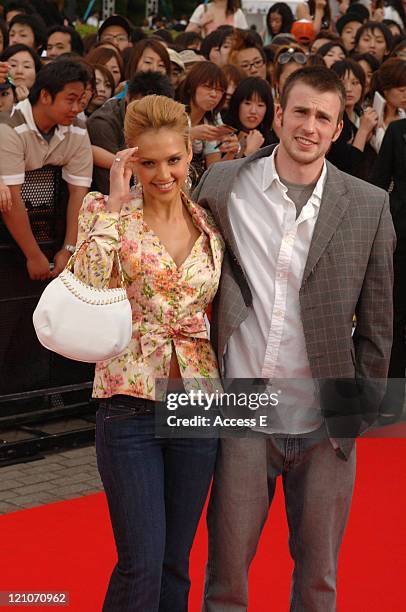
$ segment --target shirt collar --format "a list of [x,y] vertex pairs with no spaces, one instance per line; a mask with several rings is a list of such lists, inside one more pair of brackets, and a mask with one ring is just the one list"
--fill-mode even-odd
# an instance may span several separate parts
[[[275,181],[279,188],[285,193],[287,192],[287,188],[281,181],[277,172],[275,162],[275,158],[279,145],[277,145],[270,156],[266,160],[263,168],[262,185],[263,191],[266,191]],[[315,204],[320,205],[322,197],[327,174],[327,168],[326,161],[324,160],[322,172],[317,182],[311,197]]]
[[[15,106],[15,110],[20,111],[23,115],[28,126],[30,130],[35,131],[42,139],[43,137],[37,126],[33,117],[32,106],[27,97],[26,99],[20,102]],[[69,126],[64,126],[57,124],[55,130],[54,134],[60,139],[58,140],[63,140],[67,131],[69,131]]]

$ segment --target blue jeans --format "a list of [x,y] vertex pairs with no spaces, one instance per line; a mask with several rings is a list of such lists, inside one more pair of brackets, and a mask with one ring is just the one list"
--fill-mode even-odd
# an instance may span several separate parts
[[154,415],[137,415],[127,406],[105,401],[97,413],[96,432],[96,444],[98,467],[106,493],[118,556],[118,561],[112,573],[103,608],[104,611],[125,612],[187,612],[190,585],[189,570],[189,554],[211,481],[217,452],[217,439],[160,439],[154,437]]

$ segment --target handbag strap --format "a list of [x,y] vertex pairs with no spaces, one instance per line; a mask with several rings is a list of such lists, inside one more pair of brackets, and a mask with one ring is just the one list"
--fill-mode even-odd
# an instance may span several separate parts
[[[90,243],[91,239],[85,239],[79,246],[71,256],[66,264],[65,269],[68,270],[74,274],[74,265],[78,255],[82,248]],[[122,266],[118,251],[114,250],[113,252],[114,256],[114,261],[116,262],[119,279],[119,284],[120,288],[126,288],[126,283]]]

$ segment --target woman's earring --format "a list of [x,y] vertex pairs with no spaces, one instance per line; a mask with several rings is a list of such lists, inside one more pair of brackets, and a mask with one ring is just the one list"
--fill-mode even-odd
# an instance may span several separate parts
[[184,182],[184,191],[189,195],[193,185],[192,171],[192,167],[190,164],[188,167],[188,173],[186,178]]
[[141,185],[138,180],[137,176],[134,173],[131,180],[131,193],[132,193],[136,196],[142,195],[142,189]]

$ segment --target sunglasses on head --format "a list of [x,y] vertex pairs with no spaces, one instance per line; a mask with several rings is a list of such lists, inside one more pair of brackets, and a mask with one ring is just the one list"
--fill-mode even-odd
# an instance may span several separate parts
[[297,51],[291,48],[284,52],[279,55],[277,59],[277,63],[283,65],[291,61],[295,61],[296,63],[304,65],[307,61],[307,57],[303,52]]

